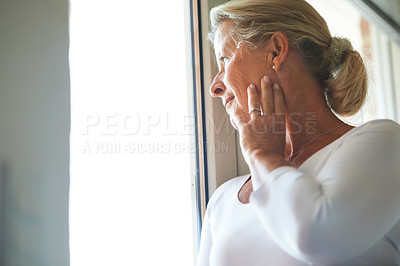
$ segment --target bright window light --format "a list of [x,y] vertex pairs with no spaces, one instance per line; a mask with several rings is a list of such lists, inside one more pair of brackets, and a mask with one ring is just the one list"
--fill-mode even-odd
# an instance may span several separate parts
[[70,60],[71,82],[71,127],[70,249],[72,266],[175,265],[193,265],[193,242],[190,161],[194,148],[190,143],[189,130],[193,126],[188,111],[183,1],[81,0],[70,0]]

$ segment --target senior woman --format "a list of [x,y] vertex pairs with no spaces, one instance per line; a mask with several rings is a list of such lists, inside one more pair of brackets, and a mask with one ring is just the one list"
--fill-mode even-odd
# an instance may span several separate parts
[[354,114],[360,109],[366,97],[367,75],[362,59],[347,39],[332,37],[323,18],[305,0],[258,0],[238,1],[234,0],[211,10],[212,31],[210,35],[214,45],[219,71],[210,88],[212,96],[221,98],[233,125],[239,132],[242,152],[250,170],[250,175],[235,178],[220,186],[209,201],[204,221],[197,265],[251,266],[256,265],[399,265],[400,227],[400,126],[389,120],[375,120],[354,128],[341,121],[334,113],[345,116]]

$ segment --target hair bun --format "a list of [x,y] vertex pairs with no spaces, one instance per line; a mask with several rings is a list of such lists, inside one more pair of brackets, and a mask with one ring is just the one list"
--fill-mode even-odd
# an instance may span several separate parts
[[331,42],[329,46],[328,47],[328,54],[332,61],[334,62],[335,68],[337,68],[343,64],[345,57],[345,52],[353,49],[352,45],[349,39],[345,38],[337,37],[333,37]]

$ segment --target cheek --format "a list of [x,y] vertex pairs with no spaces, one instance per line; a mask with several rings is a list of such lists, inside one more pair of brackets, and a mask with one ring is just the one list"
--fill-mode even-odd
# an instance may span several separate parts
[[226,70],[225,79],[225,84],[226,84],[228,88],[232,90],[235,96],[237,105],[243,108],[247,108],[247,104],[248,100],[247,95],[247,88],[250,84],[251,83],[248,78],[248,77],[245,72],[240,70],[241,69],[230,68],[232,69],[227,68]]

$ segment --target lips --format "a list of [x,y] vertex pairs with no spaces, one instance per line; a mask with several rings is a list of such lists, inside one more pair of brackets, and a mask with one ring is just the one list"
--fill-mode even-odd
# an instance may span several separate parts
[[232,97],[227,98],[224,104],[225,108],[225,110],[230,101],[232,101],[234,98],[234,96],[230,96]]

